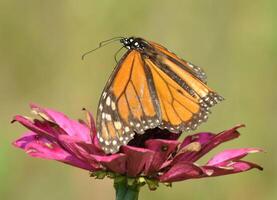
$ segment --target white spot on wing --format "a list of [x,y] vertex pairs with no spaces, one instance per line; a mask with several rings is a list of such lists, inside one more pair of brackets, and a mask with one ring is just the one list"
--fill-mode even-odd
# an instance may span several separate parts
[[194,66],[189,62],[187,62],[188,66],[192,68],[194,68]]
[[110,106],[111,102],[111,100],[109,96],[108,96],[106,100],[106,105]]
[[117,130],[121,129],[122,125],[121,122],[117,121],[116,122],[115,120],[114,125]]
[[103,109],[103,107],[101,103],[99,106],[99,110],[102,111]]
[[115,102],[113,101],[112,100],[111,105],[112,110],[115,110],[116,108]]
[[111,115],[110,114],[106,114],[105,118],[109,121],[111,121]]

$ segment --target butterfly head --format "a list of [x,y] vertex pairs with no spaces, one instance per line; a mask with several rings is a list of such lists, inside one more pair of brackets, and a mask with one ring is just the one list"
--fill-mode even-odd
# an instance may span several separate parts
[[145,47],[143,40],[144,39],[139,38],[131,37],[127,38],[124,38],[119,41],[123,44],[123,45],[125,48],[130,49],[139,50],[143,50]]

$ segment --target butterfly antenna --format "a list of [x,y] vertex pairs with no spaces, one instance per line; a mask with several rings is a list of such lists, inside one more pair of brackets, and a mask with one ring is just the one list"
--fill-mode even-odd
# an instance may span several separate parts
[[98,47],[96,47],[96,48],[89,51],[83,54],[81,58],[82,58],[83,61],[85,57],[85,56],[96,50],[109,44],[124,38],[125,37],[116,37],[106,40],[100,42]]
[[114,55],[114,57],[116,64],[118,63],[117,56],[120,51],[125,47],[123,45],[119,50],[118,49]]

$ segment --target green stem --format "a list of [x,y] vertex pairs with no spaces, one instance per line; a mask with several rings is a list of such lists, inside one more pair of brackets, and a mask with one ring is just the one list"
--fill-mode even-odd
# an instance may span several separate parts
[[138,200],[140,186],[139,186],[135,184],[130,186],[129,184],[128,186],[127,179],[125,178],[119,181],[115,181],[114,183],[114,187],[116,191],[116,200]]

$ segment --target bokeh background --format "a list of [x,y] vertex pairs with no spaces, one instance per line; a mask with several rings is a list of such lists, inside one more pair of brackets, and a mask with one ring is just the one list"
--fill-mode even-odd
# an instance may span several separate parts
[[215,107],[209,121],[200,127],[199,131],[207,130],[216,132],[229,128],[238,123],[244,123],[248,126],[241,130],[242,135],[240,139],[225,144],[211,153],[211,155],[226,147],[263,147],[267,152],[263,154],[251,155],[249,159],[261,164],[266,169],[262,172],[255,170],[246,173],[222,177],[181,182],[174,184],[172,189],[161,186],[156,193],[143,188],[139,199],[185,199],[266,200],[277,199],[277,190],[276,103],[277,99],[276,86],[277,68],[276,64],[277,42],[276,34],[277,4],[275,0],[235,0],[231,1],[213,0],[167,1],[155,0],[151,1],[147,0],[134,1],[126,0],[117,1],[113,0],[85,0],[81,1],[71,0],[23,0],[0,0],[0,143],[0,199],[42,200],[107,199],[114,199],[114,192],[111,180],[98,181],[89,177],[88,172],[52,161],[31,158],[21,151],[12,147],[10,143],[26,130],[17,124],[9,124],[13,115],[19,114],[29,115],[28,103],[33,102],[62,111],[74,118],[81,118],[83,114],[81,108],[85,107],[93,111],[96,110],[99,96],[115,64],[113,57],[120,44],[116,43],[90,54],[85,61],[81,60],[81,54],[97,46],[100,41],[116,36],[140,36],[160,43],[172,50],[180,56],[202,67],[207,72],[209,85],[225,97],[226,101]]

